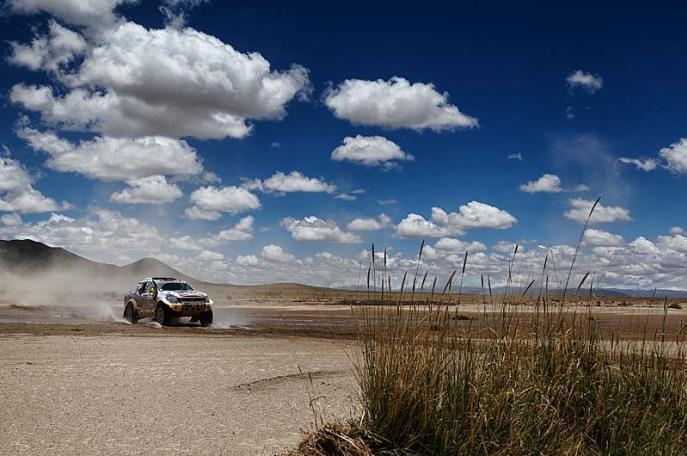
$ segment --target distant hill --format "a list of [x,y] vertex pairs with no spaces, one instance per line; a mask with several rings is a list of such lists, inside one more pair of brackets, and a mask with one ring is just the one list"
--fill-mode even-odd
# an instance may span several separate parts
[[[52,247],[36,241],[26,240],[0,240],[0,272],[5,271],[17,274],[24,274],[49,272],[74,273],[82,280],[98,280],[99,286],[106,283],[118,291],[127,290],[139,280],[145,277],[158,276],[175,277],[185,280],[198,287],[220,293],[229,293],[233,295],[251,295],[267,297],[273,297],[279,294],[300,294],[313,296],[325,294],[336,291],[328,288],[315,287],[294,283],[280,283],[251,286],[209,283],[193,278],[154,258],[143,258],[130,264],[119,266],[89,260],[59,247]],[[638,297],[654,297],[687,298],[687,291],[671,290],[602,288],[594,290],[596,296]],[[482,294],[483,290],[478,287],[464,287],[463,294]],[[495,288],[491,291],[496,295],[503,294],[506,290],[502,288]],[[549,290],[549,294],[557,294],[555,290]],[[570,295],[574,294],[574,290],[569,290]]]
[[142,277],[149,276],[158,276],[175,277],[187,280],[195,280],[154,258],[144,258],[124,266],[119,266],[93,261],[80,256],[59,247],[52,247],[45,244],[27,239],[23,240],[0,240],[0,268],[15,272],[36,272],[57,267],[62,268],[83,270],[96,275],[118,275]]
[[666,297],[671,298],[683,298],[687,297],[687,291],[664,289],[629,289],[605,288],[602,291],[608,295],[615,295],[614,294],[630,297],[649,298],[654,297],[658,299]]
[[15,272],[33,272],[58,267],[82,269],[104,274],[116,272],[120,267],[113,265],[95,262],[84,258],[59,247],[51,247],[36,241],[27,239],[23,240],[0,240],[0,268]]
[[[217,284],[201,281],[187,275],[154,258],[143,258],[130,264],[119,266],[92,261],[59,247],[52,247],[37,241],[26,240],[0,240],[0,273],[8,272],[18,277],[28,278],[38,273],[43,277],[50,275],[62,276],[56,282],[61,285],[67,280],[91,281],[92,285],[101,289],[120,293],[131,289],[135,283],[143,278],[156,276],[173,277],[188,281],[192,285],[214,293],[236,296],[254,296],[273,297],[282,293],[302,293],[307,295],[320,294],[330,289],[315,287],[294,283],[272,284],[249,286],[226,284]],[[42,286],[54,286],[56,281],[41,281]]]
[[[671,298],[687,298],[687,291],[663,289],[630,289],[610,288],[597,288],[592,291],[595,296],[626,298],[662,298],[666,297]],[[489,292],[478,287],[464,287],[462,293],[469,294],[478,294],[487,293]],[[559,296],[563,294],[563,289],[548,289],[548,296]],[[497,295],[501,295],[505,294],[507,290],[502,287],[493,287],[492,294]],[[582,289],[579,293],[579,297],[588,297],[589,290]],[[575,295],[575,288],[569,288],[566,295],[571,297]],[[528,295],[536,296],[539,292],[539,289],[529,290]],[[511,290],[510,293],[519,294],[525,291],[521,288],[516,288],[515,290]]]
[[129,276],[142,277],[175,277],[183,280],[200,282],[180,272],[164,263],[163,262],[153,258],[143,258],[139,260],[124,266],[120,267],[120,273]]

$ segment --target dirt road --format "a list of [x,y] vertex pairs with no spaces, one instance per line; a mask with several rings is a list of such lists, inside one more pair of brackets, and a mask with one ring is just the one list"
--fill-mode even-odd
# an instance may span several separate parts
[[0,454],[54,455],[58,454],[81,455],[139,454],[248,455],[274,454],[298,442],[304,429],[314,420],[311,404],[329,419],[332,415],[347,416],[354,403],[355,387],[348,355],[354,352],[352,342],[289,337],[166,334],[164,329],[155,334],[60,335],[2,334],[0,340]]

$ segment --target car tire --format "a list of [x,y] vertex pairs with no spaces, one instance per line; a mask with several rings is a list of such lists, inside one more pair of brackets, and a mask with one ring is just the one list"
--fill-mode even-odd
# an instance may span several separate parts
[[209,311],[203,312],[200,316],[199,320],[202,327],[207,327],[211,325],[213,321],[213,312],[214,311],[210,310]]
[[155,309],[154,320],[158,323],[163,326],[167,326],[169,319],[169,313],[166,306],[163,304],[158,304]]
[[127,304],[124,311],[123,318],[124,319],[130,323],[134,325],[137,321],[136,314],[134,309],[132,303],[127,303]]

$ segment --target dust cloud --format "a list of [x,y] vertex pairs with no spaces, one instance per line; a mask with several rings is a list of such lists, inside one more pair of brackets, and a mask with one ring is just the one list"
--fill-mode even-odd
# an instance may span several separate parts
[[[124,296],[133,289],[142,276],[130,274],[104,274],[100,271],[93,271],[86,268],[55,264],[47,268],[41,268],[35,271],[27,269],[9,270],[0,266],[0,321],[9,321],[31,323],[91,323],[96,322],[130,324],[122,318]],[[220,307],[215,300],[213,329],[225,329],[249,325],[249,319],[241,316],[234,310]],[[206,291],[210,296],[227,296],[227,291],[221,285],[212,285],[207,291],[203,286],[197,287],[200,291]],[[150,327],[160,327],[159,324],[149,319],[143,319],[136,323]],[[172,325],[184,325],[196,326],[185,318],[173,320]]]
[[30,311],[43,317],[48,317],[92,320],[106,322],[115,322],[121,320],[121,312],[123,297],[128,287],[120,280],[89,276],[87,271],[56,267],[37,272],[15,271],[0,270],[0,305]]

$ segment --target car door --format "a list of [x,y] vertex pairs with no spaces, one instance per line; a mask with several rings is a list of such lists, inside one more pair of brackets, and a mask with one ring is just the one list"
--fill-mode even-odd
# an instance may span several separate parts
[[154,313],[155,301],[155,285],[152,281],[146,283],[143,294],[142,292],[142,300],[143,314],[147,317],[152,317]]
[[140,318],[144,318],[147,316],[146,311],[147,313],[146,304],[146,297],[145,293],[146,293],[147,282],[140,282],[136,290],[136,304],[138,313]]

